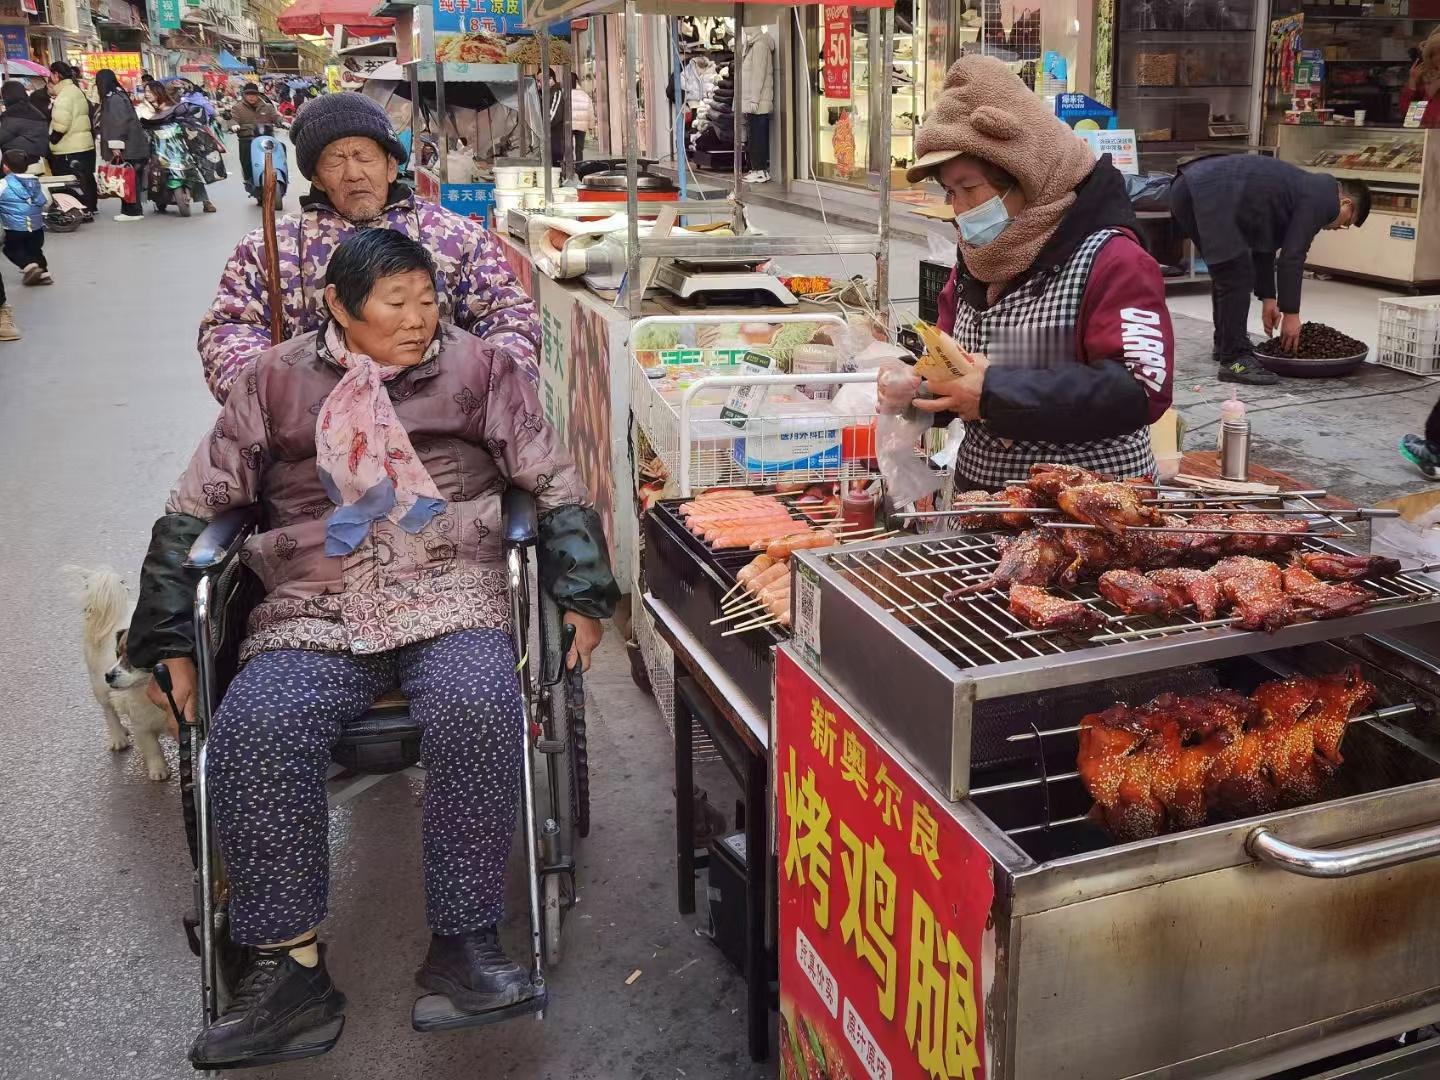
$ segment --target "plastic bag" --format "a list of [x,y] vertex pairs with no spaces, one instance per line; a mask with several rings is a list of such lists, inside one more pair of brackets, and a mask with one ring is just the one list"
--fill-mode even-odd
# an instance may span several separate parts
[[911,504],[939,489],[944,484],[945,474],[931,469],[916,449],[932,425],[932,417],[913,408],[913,401],[921,381],[907,365],[893,358],[881,365],[877,387],[876,458],[892,505],[901,506]]
[[1143,176],[1126,174],[1124,179],[1129,199],[1134,210],[1168,210],[1168,194],[1174,180],[1174,175],[1166,173],[1156,173]]
[[135,202],[137,198],[137,179],[135,169],[129,164],[104,163],[100,165],[97,171],[97,191],[100,198],[118,198],[125,202]]

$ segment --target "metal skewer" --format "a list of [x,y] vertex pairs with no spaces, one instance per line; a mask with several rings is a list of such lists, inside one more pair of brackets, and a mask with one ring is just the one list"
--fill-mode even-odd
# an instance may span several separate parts
[[[1374,710],[1358,714],[1349,718],[1347,724],[1351,723],[1393,719],[1413,714],[1419,710],[1415,703],[1407,703],[1382,707]],[[1079,724],[1067,727],[1043,730],[1038,732],[1040,738],[1077,733],[1082,729]],[[1032,731],[1025,731],[1007,737],[1006,742],[1019,742],[1032,740],[1037,737],[1037,733]]]
[[721,634],[722,637],[727,637],[751,630],[776,625],[781,622],[780,618],[775,616],[770,617],[738,626]]
[[[1132,532],[1155,533],[1191,533],[1232,536],[1265,536],[1319,539],[1344,539],[1346,534],[1335,532],[1294,532],[1282,530],[1258,530],[1178,526],[1126,526],[1121,534]],[[1044,528],[1057,529],[1082,529],[1104,532],[1098,526],[1076,522],[1046,523]]]
[[1087,813],[1050,822],[1007,830],[1005,835],[1012,836],[1021,835],[1066,825],[1080,823],[1091,820],[1090,814]]

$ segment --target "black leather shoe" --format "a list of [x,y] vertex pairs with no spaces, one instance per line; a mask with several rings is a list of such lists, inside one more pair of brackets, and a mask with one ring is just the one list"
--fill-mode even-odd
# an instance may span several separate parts
[[341,1018],[346,1000],[330,979],[323,954],[315,968],[304,967],[286,953],[258,952],[242,976],[228,1009],[196,1038],[189,1056],[196,1068],[217,1067],[258,1058],[273,1060],[323,1053],[334,1045],[337,1019]]
[[426,958],[416,977],[418,985],[423,989],[447,995],[456,1006],[471,1012],[481,1012],[510,1006],[533,996],[534,989],[527,971],[505,955],[500,946],[497,929],[492,926],[464,934],[451,936],[433,935]]

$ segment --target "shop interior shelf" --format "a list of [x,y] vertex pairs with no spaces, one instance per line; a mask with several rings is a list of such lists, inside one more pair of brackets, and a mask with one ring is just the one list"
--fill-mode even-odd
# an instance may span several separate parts
[[1308,171],[1326,173],[1340,179],[1354,179],[1372,182],[1416,186],[1420,184],[1420,173],[1418,169],[1410,170],[1379,170],[1349,169],[1332,166],[1315,166],[1301,165]]

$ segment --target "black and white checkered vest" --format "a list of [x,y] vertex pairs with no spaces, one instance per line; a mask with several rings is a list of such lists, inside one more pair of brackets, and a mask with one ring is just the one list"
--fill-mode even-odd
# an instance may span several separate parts
[[[1062,267],[1037,272],[1031,279],[983,312],[959,303],[952,335],[965,350],[985,354],[992,364],[1042,369],[1076,363],[1077,325],[1085,288],[1098,251],[1120,230],[1102,228],[1081,243]],[[1051,462],[1070,464],[1121,477],[1154,476],[1156,468],[1147,427],[1122,436],[1077,443],[1003,439],[991,433],[983,422],[969,422],[955,464],[956,486],[997,489],[1010,480],[1026,478],[1032,463]]]

